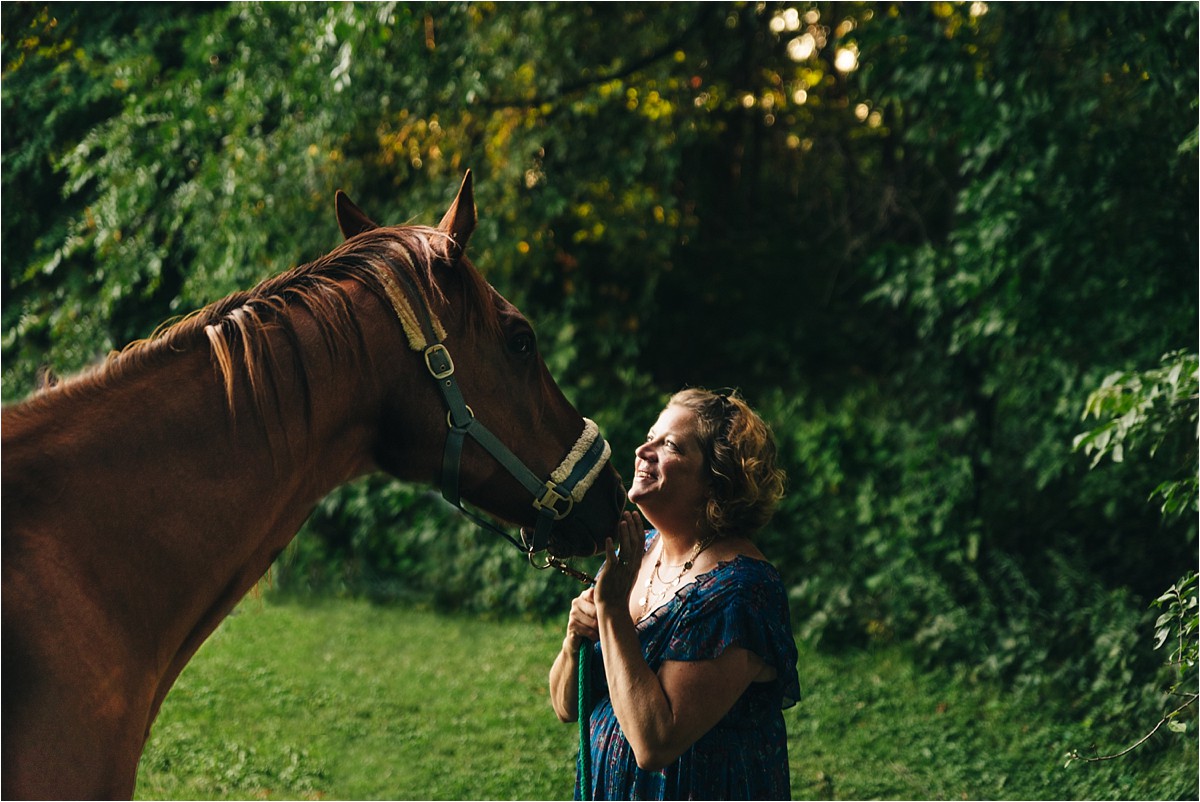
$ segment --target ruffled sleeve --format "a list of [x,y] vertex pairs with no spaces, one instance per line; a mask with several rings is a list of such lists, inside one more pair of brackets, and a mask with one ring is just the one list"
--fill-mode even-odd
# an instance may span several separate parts
[[691,661],[717,658],[731,645],[748,649],[777,670],[775,683],[780,696],[782,709],[794,705],[800,698],[797,664],[798,656],[792,629],[788,603],[782,580],[775,568],[767,562],[741,557],[697,579],[694,587],[684,597],[679,619],[661,654],[661,660]]

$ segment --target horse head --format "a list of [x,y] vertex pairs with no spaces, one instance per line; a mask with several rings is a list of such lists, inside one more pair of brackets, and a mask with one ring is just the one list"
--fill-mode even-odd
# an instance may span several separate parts
[[444,497],[458,505],[459,496],[494,516],[523,528],[522,548],[564,556],[595,554],[613,532],[626,497],[619,476],[608,461],[609,449],[593,423],[582,417],[559,389],[542,358],[534,328],[523,314],[484,279],[465,253],[477,221],[471,173],[467,172],[457,196],[436,228],[377,225],[341,191],[336,198],[338,222],[346,241],[341,248],[366,248],[385,254],[392,276],[382,276],[383,294],[398,341],[387,363],[403,367],[385,390],[375,460],[380,467],[402,478],[440,484]]

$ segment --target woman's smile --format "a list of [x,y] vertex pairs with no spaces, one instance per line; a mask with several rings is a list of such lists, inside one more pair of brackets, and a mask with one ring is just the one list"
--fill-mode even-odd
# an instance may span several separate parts
[[658,478],[657,473],[645,468],[637,468],[635,471],[635,479],[638,480],[654,481]]

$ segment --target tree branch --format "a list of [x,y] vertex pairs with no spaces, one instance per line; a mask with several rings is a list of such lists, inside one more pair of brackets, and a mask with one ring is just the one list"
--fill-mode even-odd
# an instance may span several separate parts
[[711,8],[707,8],[708,4],[702,4],[701,9],[689,25],[680,33],[659,48],[619,69],[566,84],[542,96],[526,99],[513,98],[481,101],[481,105],[488,109],[519,107],[535,107],[547,103],[554,103],[571,94],[605,82],[624,78],[674,53],[699,29],[711,13]]
[[1116,759],[1128,754],[1148,741],[1162,726],[1200,698],[1200,694],[1190,694],[1185,703],[1163,717],[1146,735],[1130,746],[1120,752],[1110,755],[1087,757],[1082,756],[1076,749],[1068,753],[1068,759],[1086,762],[1098,762]]

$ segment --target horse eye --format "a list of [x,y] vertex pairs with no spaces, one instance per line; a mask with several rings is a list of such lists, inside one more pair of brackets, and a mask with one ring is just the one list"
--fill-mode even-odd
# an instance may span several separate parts
[[522,332],[512,337],[509,341],[508,346],[510,351],[515,354],[523,356],[532,355],[535,351],[535,341],[533,335],[527,332]]

